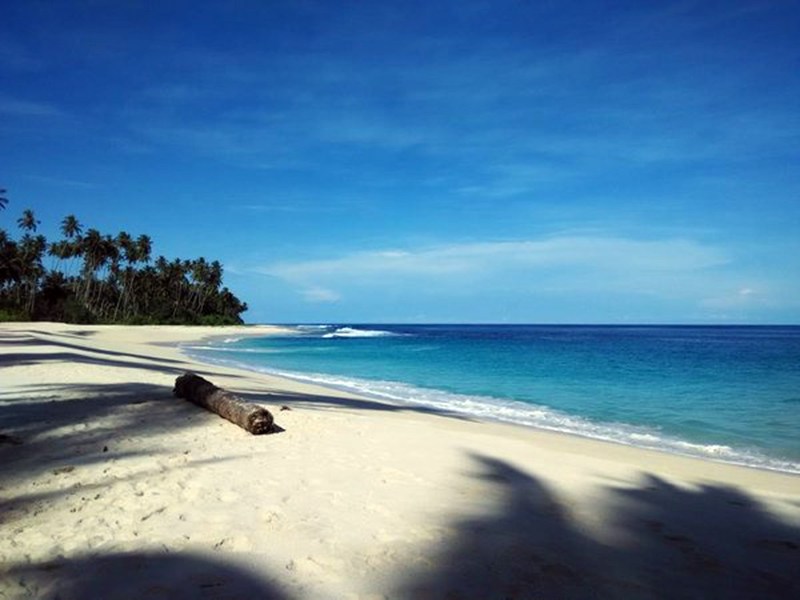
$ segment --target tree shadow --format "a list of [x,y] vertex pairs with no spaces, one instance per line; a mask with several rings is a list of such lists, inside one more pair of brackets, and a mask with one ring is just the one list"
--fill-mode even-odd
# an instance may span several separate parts
[[74,343],[72,343],[50,338],[46,339],[30,336],[30,337],[10,339],[3,339],[1,343],[5,346],[54,346],[96,354],[108,356],[131,358],[150,361],[157,360],[164,363],[180,364],[182,361],[160,357],[161,358],[155,359],[151,356],[126,352],[122,352],[99,348],[95,346],[89,347]]
[[60,334],[70,337],[85,338],[93,336],[97,334],[97,330],[71,330],[68,332],[63,332]]
[[[24,347],[58,347],[79,352],[52,352],[0,353],[0,369],[4,366],[28,366],[48,362],[71,362],[95,365],[148,370],[175,375],[181,374],[190,366],[190,362],[186,361],[121,351],[110,350],[59,339],[65,337],[63,334],[25,329],[10,334],[0,332],[0,344],[5,347],[19,346]],[[216,375],[220,373],[207,368],[197,373],[209,376]],[[237,374],[226,373],[225,377],[240,378]],[[131,362],[124,359],[131,359],[136,362]],[[175,347],[171,343],[166,346]]]
[[[11,482],[39,485],[58,476],[66,478],[51,495],[56,496],[69,493],[71,489],[67,484],[86,485],[92,482],[81,481],[81,468],[99,463],[106,463],[111,467],[121,461],[145,454],[155,458],[161,451],[157,446],[146,450],[130,450],[129,442],[141,445],[139,440],[182,429],[204,426],[220,417],[172,396],[170,387],[149,384],[127,383],[118,385],[98,384],[40,384],[18,387],[12,393],[16,400],[12,402],[5,399],[0,404],[0,421],[3,425],[3,435],[15,443],[0,444],[0,488],[8,488]],[[25,505],[36,500],[36,494],[21,494],[15,485],[15,494],[6,493],[5,506],[24,510]],[[11,518],[6,510],[3,519]]]
[[[184,363],[152,357],[146,358],[147,362],[137,357],[137,362],[133,362],[70,352],[44,352],[40,353],[10,353],[0,354],[0,368],[7,366],[30,366],[52,362],[62,362],[129,369],[151,371],[176,376],[181,375],[189,369],[189,363]],[[195,373],[208,377],[224,375],[218,371],[207,369],[200,370],[192,369]],[[230,373],[224,373],[225,378],[241,378],[242,376]]]
[[0,580],[13,597],[23,598],[78,599],[105,598],[112,600],[137,600],[143,598],[196,599],[253,599],[276,600],[290,598],[274,578],[268,579],[262,571],[258,573],[212,556],[193,553],[152,552],[143,552],[88,556],[72,559],[61,559],[50,562],[16,567],[0,571]]
[[179,374],[186,370],[177,366],[160,364],[160,360],[151,358],[147,361],[155,360],[159,362],[131,362],[91,356],[74,352],[48,352],[44,353],[12,353],[0,355],[0,369],[4,366],[28,366],[41,364],[49,362],[66,362],[76,364],[83,364],[152,371],[163,373],[172,373]]
[[30,334],[52,336],[54,336],[84,338],[90,337],[97,334],[97,330],[78,330],[50,331],[35,329],[25,329],[17,331],[20,334]]
[[800,562],[800,533],[797,528],[779,521],[743,492],[710,484],[689,492],[651,476],[637,489],[607,488],[608,501],[606,523],[614,533],[613,541],[598,539],[570,517],[564,502],[535,477],[503,461],[479,455],[472,456],[480,470],[474,477],[495,483],[489,493],[499,495],[499,509],[492,514],[455,521],[455,540],[437,556],[432,569],[402,581],[391,596],[415,598],[800,598],[797,566]]
[[626,533],[636,542],[618,561],[632,572],[640,575],[650,589],[661,590],[664,598],[669,590],[680,590],[672,597],[731,598],[800,598],[800,528],[783,522],[774,516],[756,499],[737,488],[707,484],[687,488],[679,487],[650,473],[638,488],[614,488],[611,516],[613,527]]

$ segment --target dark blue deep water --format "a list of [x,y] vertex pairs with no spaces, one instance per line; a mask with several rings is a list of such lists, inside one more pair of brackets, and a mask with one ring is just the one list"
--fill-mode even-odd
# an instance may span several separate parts
[[339,387],[394,401],[421,404],[484,417],[717,460],[800,473],[800,327],[589,326],[407,325],[321,325],[297,327],[292,336],[218,341],[188,349],[193,355],[208,361],[230,363]]

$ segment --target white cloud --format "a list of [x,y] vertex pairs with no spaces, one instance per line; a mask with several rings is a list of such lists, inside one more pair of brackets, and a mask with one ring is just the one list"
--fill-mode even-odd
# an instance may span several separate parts
[[693,272],[725,264],[729,258],[719,249],[689,240],[677,239],[646,241],[615,237],[587,236],[561,236],[536,240],[514,241],[496,241],[446,245],[406,250],[388,249],[352,253],[338,258],[309,261],[279,263],[258,268],[257,272],[273,275],[292,281],[306,281],[334,277],[342,281],[356,282],[374,275],[412,277],[490,277],[503,272],[530,272],[559,268],[613,275],[658,275]]
[[701,305],[708,308],[719,309],[744,309],[759,305],[764,305],[769,304],[769,297],[764,290],[749,286],[745,286],[738,289],[730,289],[712,297],[706,298],[701,301]]
[[341,302],[343,295],[355,299],[372,298],[371,302],[393,302],[414,303],[423,298],[488,300],[501,296],[519,302],[567,303],[592,302],[597,298],[615,298],[624,305],[636,297],[647,302],[700,307],[705,310],[717,309],[726,303],[705,300],[725,295],[719,290],[738,289],[742,299],[753,299],[750,287],[735,287],[731,274],[732,260],[723,249],[688,239],[637,240],[632,238],[583,234],[563,234],[534,240],[491,241],[399,249],[386,248],[357,252],[320,260],[282,262],[259,266],[251,271],[279,278],[296,288],[301,297],[310,302]]
[[337,302],[341,300],[341,296],[336,292],[332,290],[320,287],[312,287],[302,291],[302,294],[305,300],[311,302]]

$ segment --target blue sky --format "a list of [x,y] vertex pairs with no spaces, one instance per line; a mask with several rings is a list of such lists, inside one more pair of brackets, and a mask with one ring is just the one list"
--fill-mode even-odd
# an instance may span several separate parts
[[219,2],[5,2],[0,10],[0,183],[12,202],[0,215],[0,227],[12,228],[21,209],[32,207],[51,236],[66,213],[106,232],[149,233],[157,255],[216,258],[225,264],[227,284],[250,305],[249,322],[800,323],[800,5],[797,1],[563,2],[427,2],[235,1]]

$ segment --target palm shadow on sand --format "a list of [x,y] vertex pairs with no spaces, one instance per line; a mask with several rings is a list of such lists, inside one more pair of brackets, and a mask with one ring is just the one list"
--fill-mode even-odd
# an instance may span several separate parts
[[46,563],[15,568],[1,575],[13,578],[18,597],[76,600],[83,599],[138,600],[146,598],[178,600],[211,599],[253,599],[276,600],[290,598],[275,582],[270,582],[263,572],[258,573],[212,556],[190,553],[172,554],[153,551],[89,556],[83,558],[57,560]]
[[616,534],[613,543],[598,541],[571,518],[563,503],[538,479],[501,460],[474,455],[479,471],[474,476],[492,482],[501,496],[501,511],[478,518],[468,518],[452,523],[456,538],[436,558],[434,568],[401,581],[390,597],[419,598],[777,598],[799,598],[800,530],[771,516],[757,502],[739,490],[708,485],[689,490],[677,487],[652,475],[645,478],[644,485],[634,488],[608,488],[609,511],[603,513]]
[[[101,384],[54,384],[40,383],[17,388],[10,397],[0,391],[0,423],[2,427],[0,443],[0,492],[0,524],[10,524],[17,518],[39,508],[42,502],[49,503],[75,493],[101,492],[104,486],[120,480],[118,466],[124,469],[127,459],[145,456],[150,458],[150,468],[137,475],[125,475],[126,480],[149,476],[163,468],[158,466],[160,453],[165,452],[159,446],[134,449],[137,441],[169,433],[197,428],[201,431],[210,424],[225,426],[220,417],[173,396],[170,387],[143,383]],[[96,474],[87,480],[85,467],[104,464],[110,475],[101,477]],[[188,456],[182,465],[169,468],[199,468],[208,462]],[[48,491],[36,491],[31,486],[24,492],[10,482],[25,481]],[[61,484],[52,485],[57,478]]]
[[[572,519],[564,503],[537,478],[504,461],[480,455],[471,456],[479,470],[471,475],[488,482],[501,501],[493,513],[457,520],[450,524],[455,533],[451,542],[436,554],[425,552],[432,567],[410,574],[401,565],[395,587],[381,591],[389,598],[503,598],[665,598],[800,598],[796,569],[800,555],[800,531],[768,514],[755,499],[735,489],[709,485],[682,489],[650,474],[638,487],[609,487],[603,517],[615,534],[614,543],[599,541]],[[21,566],[0,574],[14,581],[22,597],[69,598],[289,598],[278,576],[263,570],[248,570],[206,554],[153,552],[102,554]]]

